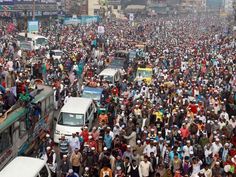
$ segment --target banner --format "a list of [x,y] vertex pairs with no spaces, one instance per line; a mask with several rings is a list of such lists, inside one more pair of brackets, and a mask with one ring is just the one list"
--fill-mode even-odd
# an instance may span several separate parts
[[38,33],[39,29],[39,24],[37,20],[33,20],[35,21],[28,21],[28,32],[31,33]]

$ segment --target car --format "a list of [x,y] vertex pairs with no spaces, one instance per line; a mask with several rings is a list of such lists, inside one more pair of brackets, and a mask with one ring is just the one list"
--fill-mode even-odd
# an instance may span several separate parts
[[52,57],[54,59],[56,59],[60,61],[64,53],[63,51],[59,50],[51,50],[47,55],[47,57],[48,59]]

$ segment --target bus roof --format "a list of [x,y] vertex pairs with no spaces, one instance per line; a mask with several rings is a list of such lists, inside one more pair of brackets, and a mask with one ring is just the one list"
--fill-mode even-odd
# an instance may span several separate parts
[[95,87],[96,88],[90,87],[85,87],[83,90],[83,92],[89,92],[93,93],[102,94],[102,93],[104,89],[103,88],[99,88]]
[[118,71],[118,70],[110,68],[106,68],[108,69],[104,69],[99,75],[100,76],[114,76]]
[[18,108],[12,112],[7,115],[7,118],[0,123],[0,132],[1,132],[5,129],[12,125],[15,122],[21,118],[22,118],[23,115],[27,113],[27,109],[23,107],[19,107],[21,108]]
[[[41,35],[29,33],[27,33],[27,37],[30,38],[47,38]],[[22,36],[24,36],[25,38],[25,33],[20,33],[17,35]]]
[[0,176],[3,177],[33,177],[37,175],[44,166],[46,164],[44,160],[39,159],[30,157],[23,157],[19,156],[21,157],[17,157],[10,162],[1,172],[0,170]]
[[91,101],[93,100],[89,98],[75,97],[70,97],[67,102],[62,108],[60,112],[69,113],[73,113],[77,114],[86,113],[87,110],[93,101]]
[[[8,114],[5,113],[0,119],[0,132],[1,132],[5,129],[12,125],[15,122],[19,120],[23,116],[27,113],[27,109],[18,105],[19,103],[17,102],[14,106],[7,111],[9,111],[11,109],[13,110],[8,113]],[[52,96],[53,89],[51,87],[42,85],[38,85],[38,90],[35,90],[31,92],[32,96],[34,96],[35,92],[36,92],[41,89],[43,89],[40,93],[35,95],[34,99],[31,101],[36,104],[37,103],[43,100],[51,94]],[[6,116],[5,118],[3,117]]]
[[38,87],[37,85],[38,89],[43,89],[40,93],[36,95],[32,101],[34,103],[35,103],[39,102],[43,100],[50,95],[52,95],[53,89],[51,87],[43,85],[38,85]]

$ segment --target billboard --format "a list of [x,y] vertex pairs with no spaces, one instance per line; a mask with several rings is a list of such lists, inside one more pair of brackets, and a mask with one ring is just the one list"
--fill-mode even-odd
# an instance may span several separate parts
[[33,20],[35,21],[28,21],[28,32],[31,33],[37,33],[39,30],[39,24],[37,20]]

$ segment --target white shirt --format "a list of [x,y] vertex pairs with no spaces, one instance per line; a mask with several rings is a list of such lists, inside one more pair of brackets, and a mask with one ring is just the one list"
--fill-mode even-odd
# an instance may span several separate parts
[[150,153],[153,152],[155,157],[157,153],[157,150],[155,146],[150,147],[152,146],[149,144],[144,148],[144,152],[142,153],[147,154],[148,157],[150,157]]
[[71,137],[69,140],[69,144],[73,152],[75,149],[76,148],[80,149],[80,145],[79,138],[77,137]]
[[192,164],[192,166],[193,170],[192,175],[194,174],[198,174],[200,171],[201,170],[200,167],[202,165],[202,161],[200,159],[196,164]]
[[215,144],[217,143],[213,142],[212,145],[213,156],[219,153],[220,148],[221,150],[222,144],[221,143]]
[[147,162],[141,161],[139,165],[139,176],[142,177],[148,177],[149,175],[150,168],[152,168],[151,165],[151,164],[148,160]]
[[186,144],[183,148],[183,153],[184,151],[183,156],[183,157],[190,156],[190,152],[193,152],[193,147],[191,146],[188,147]]

